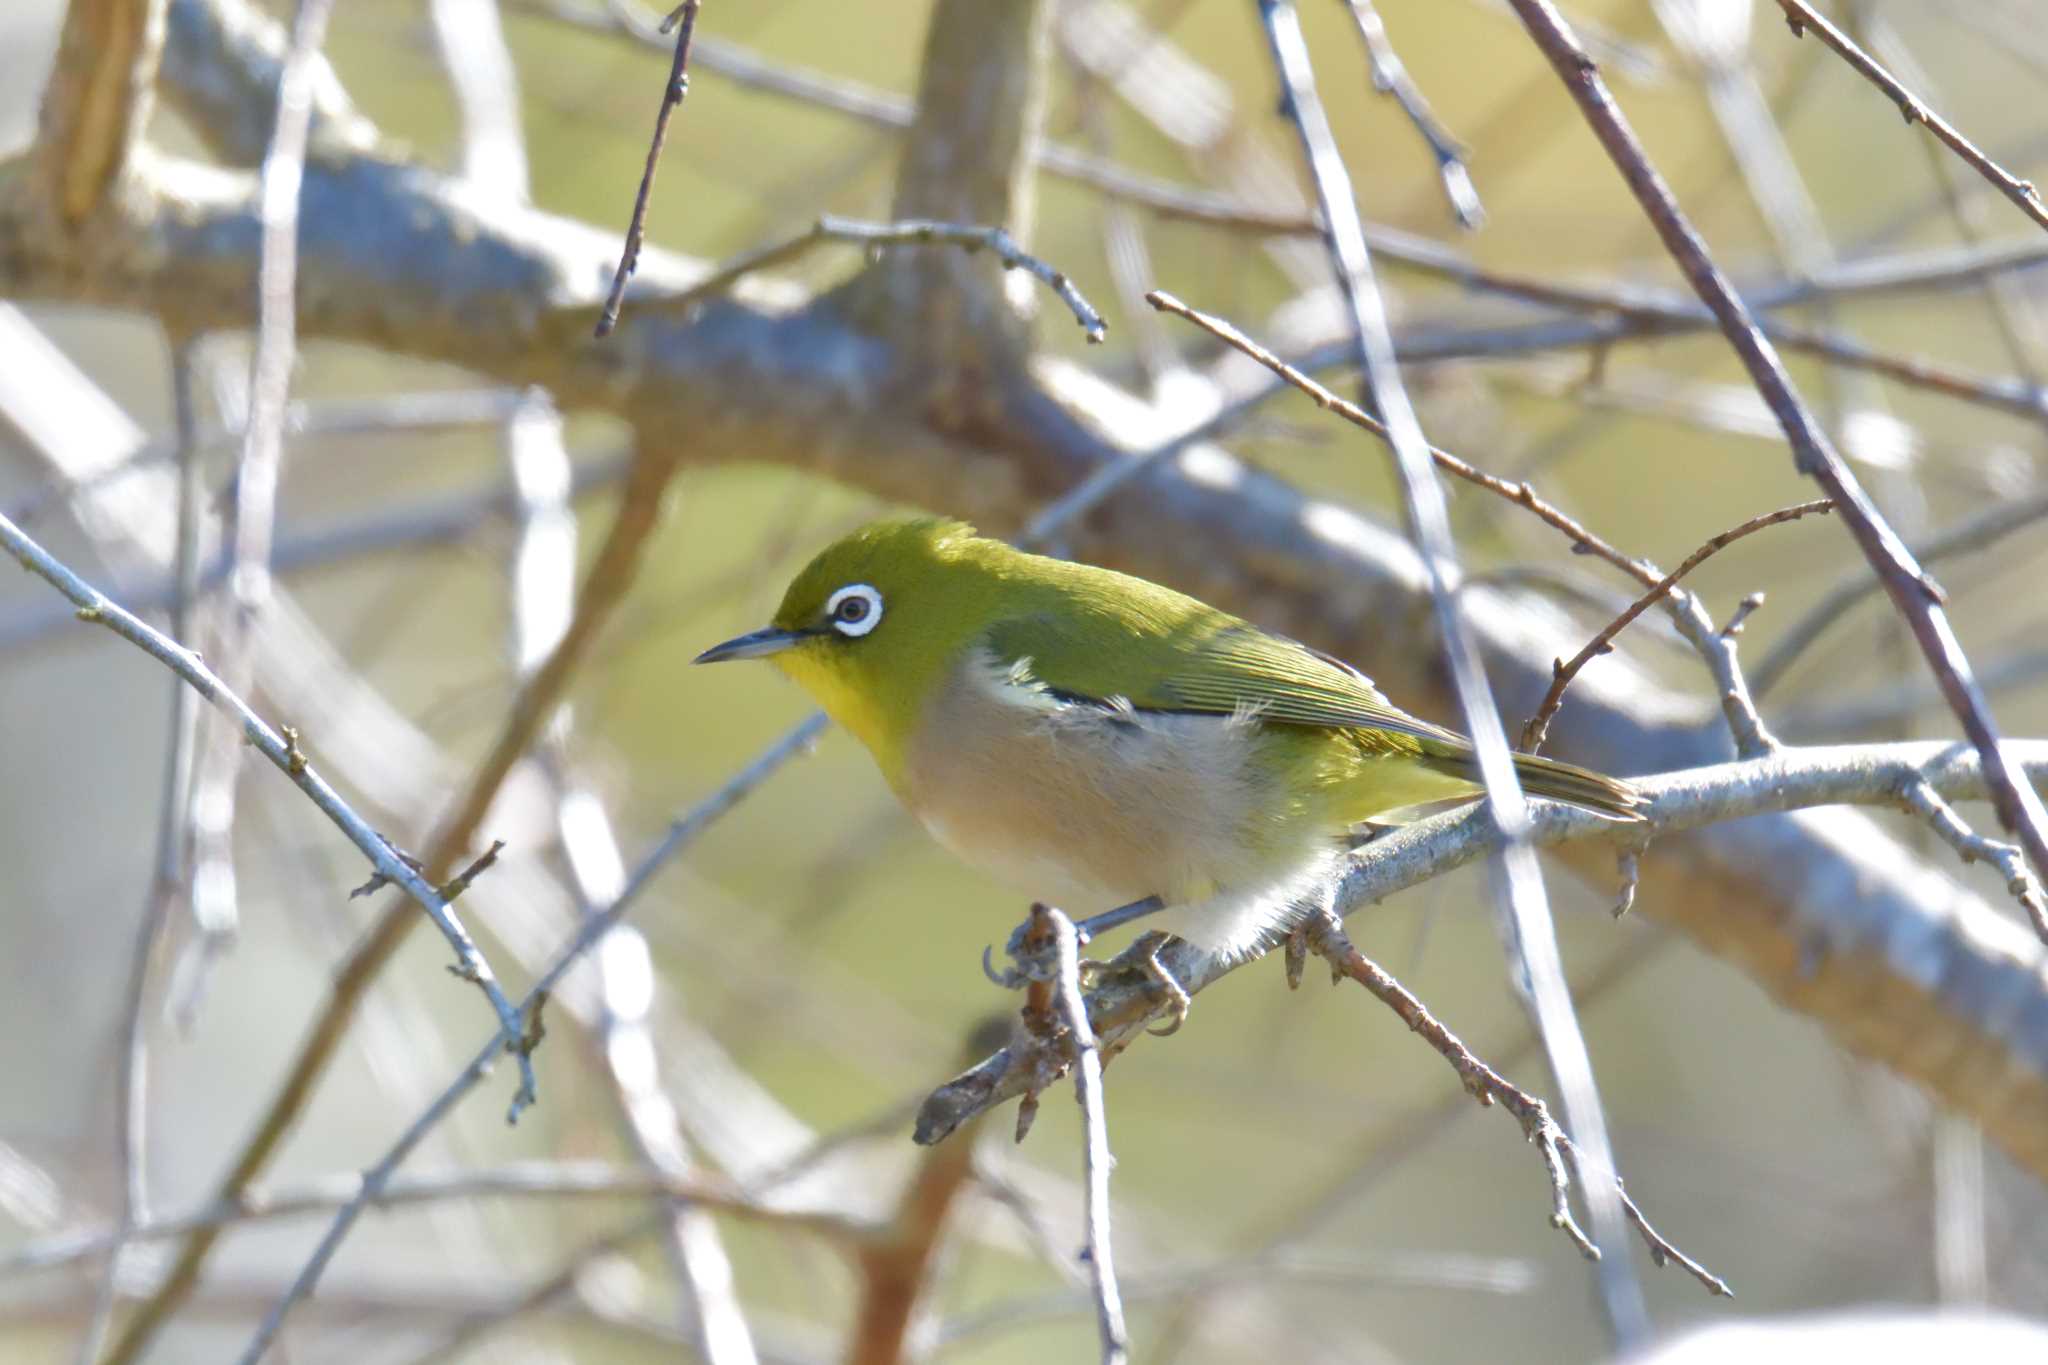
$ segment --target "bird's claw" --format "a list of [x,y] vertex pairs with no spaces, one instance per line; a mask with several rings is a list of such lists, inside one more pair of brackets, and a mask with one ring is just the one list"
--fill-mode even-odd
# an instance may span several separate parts
[[1170,1017],[1164,1025],[1147,1028],[1147,1032],[1154,1036],[1167,1037],[1177,1033],[1186,1021],[1191,1007],[1191,995],[1160,961],[1158,955],[1168,938],[1164,933],[1154,933],[1146,936],[1145,951],[1138,961],[1148,978],[1166,994],[1165,1008]]

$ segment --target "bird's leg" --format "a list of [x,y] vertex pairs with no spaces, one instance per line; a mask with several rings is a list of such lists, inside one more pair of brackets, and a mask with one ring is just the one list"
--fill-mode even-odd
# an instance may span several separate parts
[[1153,895],[1078,922],[1076,926],[1080,943],[1085,945],[1096,935],[1154,913],[1165,907],[1161,896]]
[[1142,936],[1133,946],[1133,951],[1138,953],[1139,964],[1151,981],[1164,991],[1167,998],[1165,1007],[1171,1018],[1164,1027],[1153,1027],[1146,1030],[1154,1035],[1164,1037],[1178,1032],[1187,1018],[1191,1005],[1191,995],[1160,961],[1158,954],[1170,937],[1163,932],[1153,931]]

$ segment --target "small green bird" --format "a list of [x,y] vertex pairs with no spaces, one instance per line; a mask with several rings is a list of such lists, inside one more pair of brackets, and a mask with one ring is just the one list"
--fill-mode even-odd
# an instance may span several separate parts
[[[1078,913],[1159,898],[1159,926],[1218,956],[1238,957],[1267,946],[1328,895],[1336,860],[1352,827],[1417,806],[1479,794],[1474,748],[1463,736],[1396,710],[1359,671],[1168,588],[1118,572],[1022,552],[954,520],[912,519],[875,522],[824,548],[791,584],[770,626],[705,650],[694,662],[769,657],[870,750],[891,788],[940,842],[966,861]],[[1641,796],[1625,782],[1539,756],[1516,755],[1516,770],[1527,791],[1627,821]]]

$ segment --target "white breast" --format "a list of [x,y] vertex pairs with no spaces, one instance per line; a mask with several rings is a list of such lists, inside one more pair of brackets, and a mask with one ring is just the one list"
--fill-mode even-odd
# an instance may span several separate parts
[[1078,918],[1157,894],[1169,908],[1146,924],[1173,932],[1213,952],[1236,956],[1254,949],[1292,916],[1295,903],[1318,894],[1334,850],[1327,833],[1290,814],[1296,807],[1261,774],[1257,718],[1137,712],[1127,707],[1064,702],[1030,679],[1027,660],[1011,667],[984,653],[970,660],[941,691],[912,747],[906,768],[908,801],[935,838],[959,856],[1035,898],[1053,900]]

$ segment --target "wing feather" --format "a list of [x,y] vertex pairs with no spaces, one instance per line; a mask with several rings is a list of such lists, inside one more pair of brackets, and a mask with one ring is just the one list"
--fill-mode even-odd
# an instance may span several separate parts
[[1269,723],[1372,732],[1379,743],[1393,750],[1419,752],[1427,740],[1431,749],[1469,747],[1460,735],[1395,709],[1363,673],[1298,643],[1219,613],[1210,618],[1120,620],[1115,638],[1103,639],[1100,622],[1065,623],[1043,614],[1001,622],[989,632],[985,643],[1005,666],[1023,663],[1032,678],[1063,697],[1109,705],[1121,700],[1140,710],[1233,714],[1250,711]]

